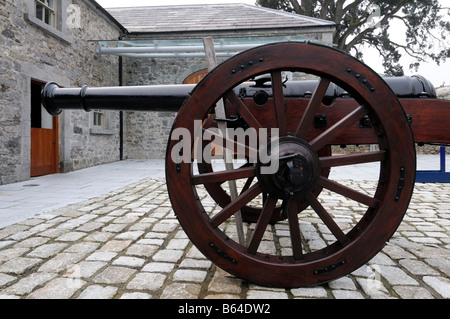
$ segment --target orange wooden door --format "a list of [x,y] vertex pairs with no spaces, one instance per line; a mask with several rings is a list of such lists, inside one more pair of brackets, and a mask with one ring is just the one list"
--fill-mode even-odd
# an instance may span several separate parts
[[35,128],[31,128],[31,164],[30,173],[31,177],[53,174],[58,172],[58,151],[57,118],[53,118],[53,129]]

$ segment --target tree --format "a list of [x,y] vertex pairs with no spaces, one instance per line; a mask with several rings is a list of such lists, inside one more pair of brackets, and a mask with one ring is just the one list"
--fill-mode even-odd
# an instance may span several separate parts
[[[265,7],[281,10],[332,21],[336,23],[337,27],[333,41],[337,48],[346,51],[363,60],[364,48],[369,46],[377,49],[383,59],[383,66],[387,75],[403,75],[403,67],[398,63],[403,53],[413,57],[415,62],[411,64],[410,68],[418,68],[419,64],[427,59],[431,59],[439,64],[445,61],[450,55],[449,43],[450,37],[450,8],[445,8],[436,0],[355,0],[351,1],[345,0],[257,0],[256,4]],[[405,41],[394,40],[393,34],[398,31],[398,25],[405,27]],[[391,27],[396,22],[396,31]]]

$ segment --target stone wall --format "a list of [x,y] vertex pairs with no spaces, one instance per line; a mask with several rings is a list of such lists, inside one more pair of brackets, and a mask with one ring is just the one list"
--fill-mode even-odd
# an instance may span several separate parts
[[[165,158],[168,138],[176,113],[170,112],[126,112],[125,119],[125,133],[124,138],[125,142],[124,151],[125,156],[129,158],[139,159],[154,158],[158,159]],[[155,85],[182,84],[185,79],[191,74],[206,67],[205,59],[195,58],[187,58],[177,59],[173,58],[161,59],[124,58],[124,85]],[[220,63],[224,59],[217,61]]]
[[[57,0],[61,10],[58,14],[59,20],[55,31],[33,17],[34,0],[0,0],[0,158],[0,185],[25,180],[30,177],[30,143],[31,111],[30,92],[31,80],[37,80],[42,82],[55,81],[66,87],[86,85],[93,86],[118,85],[118,57],[98,56],[94,43],[87,41],[97,39],[117,39],[120,33],[119,29],[97,11],[87,0]],[[92,115],[81,111],[66,111],[59,117],[59,150],[60,170],[63,172],[113,161],[118,159],[118,134],[100,135],[90,133]],[[118,131],[118,114],[111,114],[109,128]],[[65,11],[68,6],[75,11]]]

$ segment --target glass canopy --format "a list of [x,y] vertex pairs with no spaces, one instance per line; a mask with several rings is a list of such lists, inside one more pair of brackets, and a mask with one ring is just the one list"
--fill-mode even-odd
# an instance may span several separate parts
[[[204,57],[204,50],[203,41],[200,37],[190,39],[176,39],[170,40],[164,39],[160,39],[114,40],[96,40],[98,54],[125,56],[137,58],[177,58]],[[217,57],[230,57],[242,51],[266,44],[278,42],[289,42],[293,41],[300,42],[320,42],[302,36],[288,35],[283,36],[255,37],[225,38],[214,38],[215,49]],[[325,43],[322,44],[330,45]]]

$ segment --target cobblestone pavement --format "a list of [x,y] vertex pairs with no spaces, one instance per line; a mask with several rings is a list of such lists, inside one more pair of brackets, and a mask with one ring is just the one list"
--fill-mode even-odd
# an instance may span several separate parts
[[[258,286],[236,278],[219,269],[199,253],[189,240],[178,223],[170,205],[164,179],[148,178],[131,185],[80,203],[70,205],[0,229],[0,298],[57,298],[61,299],[80,298],[125,298],[218,299],[277,299],[300,298],[347,299],[391,298],[450,299],[450,184],[417,184],[407,215],[396,233],[382,251],[366,265],[343,278],[317,287],[293,289],[275,289]],[[280,223],[272,227],[275,236],[282,237],[284,224]],[[337,218],[348,218],[342,213]]]

